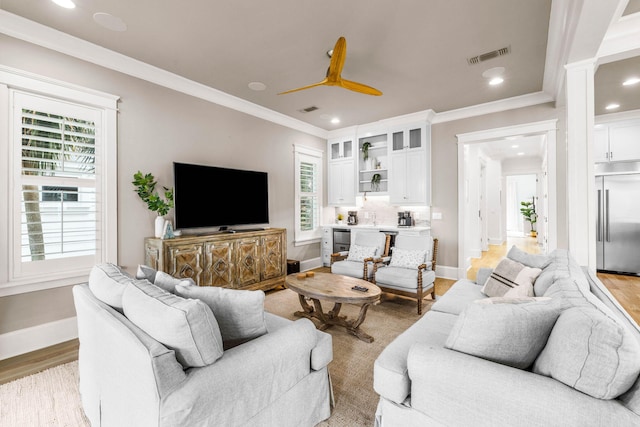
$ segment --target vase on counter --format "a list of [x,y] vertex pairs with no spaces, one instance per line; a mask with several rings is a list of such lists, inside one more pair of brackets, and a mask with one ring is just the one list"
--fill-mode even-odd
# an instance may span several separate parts
[[155,220],[154,226],[155,230],[154,234],[156,238],[162,238],[164,233],[165,221],[164,217],[159,215],[158,215]]

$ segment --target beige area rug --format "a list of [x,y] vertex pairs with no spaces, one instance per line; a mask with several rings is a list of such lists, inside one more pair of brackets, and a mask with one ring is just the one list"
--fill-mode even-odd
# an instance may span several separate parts
[[[329,367],[334,387],[335,405],[331,417],[319,426],[339,426],[349,427],[373,425],[378,396],[373,389],[373,365],[376,358],[388,343],[418,319],[415,300],[395,298],[370,308],[361,329],[375,338],[374,342],[366,343],[347,333],[344,328],[334,327],[327,330],[333,337],[334,358]],[[0,427],[82,427],[90,425],[82,410],[78,388],[78,365],[76,360],[0,386]],[[297,294],[289,290],[268,292],[265,304],[267,311],[295,321],[294,311],[301,310]],[[358,307],[344,304],[340,313],[355,318],[359,311]],[[431,299],[425,299],[423,313],[429,309],[432,303]]]
[[0,426],[5,427],[78,427],[90,425],[81,408],[78,386],[78,362],[74,361],[66,364],[54,367],[33,375],[10,382],[0,386]]
[[[334,389],[335,407],[330,418],[318,426],[337,426],[335,427],[373,426],[376,409],[379,397],[373,388],[373,366],[376,359],[382,351],[393,339],[419,319],[415,300],[391,296],[381,304],[369,308],[364,322],[360,328],[374,338],[373,343],[366,343],[347,333],[344,328],[335,326],[325,331],[332,335],[334,359],[329,366]],[[268,293],[265,304],[266,311],[294,320],[299,319],[292,314],[301,309],[297,294],[289,289]],[[344,304],[340,313],[354,319],[360,311],[358,306]],[[433,301],[428,297],[423,304],[423,314],[429,310]],[[324,310],[327,311],[333,307],[329,304]]]

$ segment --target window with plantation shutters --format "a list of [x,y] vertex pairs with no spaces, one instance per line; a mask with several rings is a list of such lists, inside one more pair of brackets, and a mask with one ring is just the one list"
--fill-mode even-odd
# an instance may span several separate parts
[[295,171],[296,175],[295,184],[295,210],[296,214],[295,229],[295,243],[310,243],[316,241],[320,238],[320,226],[322,193],[321,189],[322,175],[322,153],[318,151],[302,147],[295,147]]
[[[0,251],[0,295],[20,293],[20,286],[33,290],[62,286],[85,281],[92,266],[102,262],[116,262],[117,233],[115,142],[115,109],[117,98],[106,94],[60,86],[41,80],[34,82],[21,75],[16,76],[0,70],[0,97],[0,101],[8,107],[8,117],[0,120],[0,124],[10,129],[4,136],[0,135],[0,183],[6,182],[9,191],[5,216],[0,211],[0,235],[8,241],[7,252]],[[31,84],[39,86],[40,93],[30,93],[23,88],[13,89],[10,84],[27,86]],[[52,96],[45,96],[42,89],[51,89]]]

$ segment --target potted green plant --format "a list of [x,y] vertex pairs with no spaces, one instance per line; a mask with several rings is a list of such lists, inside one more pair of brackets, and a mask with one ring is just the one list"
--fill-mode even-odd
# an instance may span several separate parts
[[537,215],[535,209],[535,203],[532,201],[522,201],[520,211],[525,219],[526,221],[530,222],[530,233],[531,237],[537,237],[537,232],[535,229],[535,224],[537,221]]
[[376,173],[372,175],[371,182],[372,191],[379,191],[379,187],[381,180],[381,175],[378,173]]
[[369,158],[369,152],[368,154],[369,149],[371,146],[372,145],[371,142],[364,142],[362,146],[363,160],[366,162]]
[[147,205],[148,209],[154,212],[158,215],[155,221],[155,237],[162,237],[164,226],[164,217],[174,205],[173,190],[164,186],[164,198],[157,193],[155,189],[157,182],[151,173],[144,174],[139,171],[134,174],[132,183],[136,189],[137,194]]

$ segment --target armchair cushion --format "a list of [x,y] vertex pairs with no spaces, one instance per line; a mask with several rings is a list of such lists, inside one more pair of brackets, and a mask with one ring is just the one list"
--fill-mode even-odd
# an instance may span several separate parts
[[[376,283],[381,286],[393,285],[394,287],[399,289],[404,288],[413,290],[417,289],[417,276],[418,272],[417,268],[412,269],[389,266],[380,268],[376,271]],[[429,285],[435,281],[435,272],[430,270],[422,271],[423,289],[430,287]]]
[[124,313],[129,320],[152,337],[169,348],[175,350],[177,360],[185,367],[200,367],[210,365],[222,356],[223,352],[222,340],[218,324],[210,308],[200,300],[190,300],[182,298],[167,292],[145,280],[137,280],[131,282],[125,289],[122,299]]
[[368,258],[374,257],[377,251],[377,247],[373,246],[367,246],[354,245],[350,246],[347,258],[348,261],[361,262]]
[[[352,277],[361,278],[363,277],[364,265],[362,261],[357,262],[355,261],[344,260],[342,261],[334,262],[331,266],[331,273],[336,274],[343,275]],[[373,263],[369,262],[370,265],[368,269],[368,278],[372,278],[373,268]]]
[[[412,250],[399,248],[395,248],[393,251],[390,262],[390,267],[398,267],[410,269],[417,269],[418,266],[425,263],[427,252],[427,250]],[[430,262],[428,266],[430,268]]]
[[202,300],[213,312],[220,327],[221,334],[226,346],[233,346],[237,343],[258,337],[267,332],[264,310],[265,295],[263,291],[256,291],[229,289],[217,287],[205,287],[179,285],[175,287],[177,295],[187,298]]

